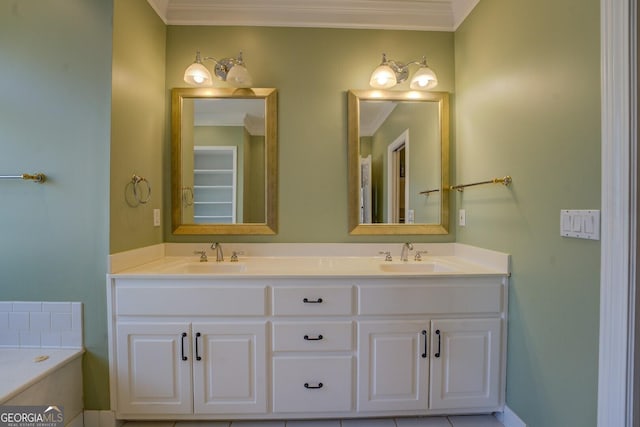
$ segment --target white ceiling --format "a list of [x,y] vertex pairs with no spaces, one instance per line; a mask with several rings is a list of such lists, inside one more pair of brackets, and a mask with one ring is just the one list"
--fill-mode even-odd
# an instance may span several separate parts
[[213,99],[194,99],[194,126],[244,126],[251,135],[264,135],[265,111],[264,99],[238,99],[217,98]]
[[480,0],[147,0],[167,25],[215,25],[338,28],[387,29],[434,31],[454,31]]

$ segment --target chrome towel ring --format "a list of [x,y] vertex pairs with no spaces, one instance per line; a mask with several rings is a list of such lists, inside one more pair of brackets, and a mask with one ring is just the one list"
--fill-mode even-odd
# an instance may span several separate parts
[[[131,180],[127,184],[125,188],[125,199],[128,205],[132,207],[136,207],[142,204],[146,204],[150,200],[151,196],[151,186],[147,179],[143,177],[133,173]],[[131,194],[128,191],[129,187],[131,187],[133,198],[132,198],[127,194]]]

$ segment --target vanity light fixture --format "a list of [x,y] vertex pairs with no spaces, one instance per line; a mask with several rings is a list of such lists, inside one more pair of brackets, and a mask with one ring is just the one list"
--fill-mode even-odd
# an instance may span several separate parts
[[386,89],[394,86],[407,80],[409,73],[409,65],[418,65],[418,69],[414,74],[410,83],[410,89],[427,90],[434,88],[438,82],[434,71],[429,68],[424,55],[421,61],[412,61],[405,64],[392,60],[388,60],[385,53],[382,53],[382,63],[374,70],[369,81],[371,86],[378,89]]
[[250,75],[245,66],[242,56],[242,52],[235,58],[225,58],[218,60],[212,57],[206,57],[202,58],[199,51],[197,51],[195,61],[185,70],[184,77],[184,81],[189,84],[198,86],[209,85],[212,79],[212,76],[208,69],[204,66],[203,61],[210,60],[215,63],[213,70],[216,77],[223,81],[227,82],[234,87],[244,88],[252,86],[252,80]]

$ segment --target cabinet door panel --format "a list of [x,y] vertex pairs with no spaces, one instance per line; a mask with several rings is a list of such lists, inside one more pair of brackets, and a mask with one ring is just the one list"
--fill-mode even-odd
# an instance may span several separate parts
[[[236,413],[266,413],[266,352],[265,348],[266,322],[257,323],[229,324],[211,324],[207,323],[193,324],[194,338],[194,406],[195,413],[231,414]],[[202,360],[197,360],[198,355]]]
[[[494,407],[499,404],[501,319],[447,319],[445,320],[433,320],[431,328],[432,332],[430,409],[447,409],[485,407]],[[439,352],[439,357],[434,356]]]
[[[131,414],[144,413],[173,414],[192,413],[192,389],[190,360],[182,360],[182,355],[190,359],[188,339],[189,324],[185,323],[159,323],[149,324],[132,322],[117,324],[118,343],[117,348],[118,378],[118,412]],[[181,334],[187,334],[184,338]]]
[[358,411],[415,410],[427,409],[427,358],[423,356],[426,337],[422,332],[428,324],[427,320],[411,321],[360,322],[358,329],[359,351],[358,378]]

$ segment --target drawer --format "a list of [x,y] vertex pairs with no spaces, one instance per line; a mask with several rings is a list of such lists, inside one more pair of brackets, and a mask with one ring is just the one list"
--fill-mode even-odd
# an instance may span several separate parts
[[352,384],[353,358],[349,356],[336,357],[313,357],[307,358],[273,357],[273,412],[303,413],[326,412],[343,412],[352,410]]
[[350,286],[311,286],[289,287],[279,287],[277,286],[273,288],[273,315],[350,315],[353,311],[353,288]]
[[196,316],[200,315],[229,316],[260,316],[265,314],[266,288],[261,286],[243,286],[239,285],[229,286],[153,286],[133,285],[116,287],[116,315],[142,316],[147,315],[183,315]]
[[273,322],[273,351],[351,351],[353,348],[353,326],[352,322]]
[[365,315],[436,314],[499,314],[503,309],[503,287],[500,281],[495,279],[491,280],[474,279],[473,282],[460,281],[437,284],[396,285],[392,284],[379,286],[360,286],[358,290],[359,294],[359,301],[358,314]]

